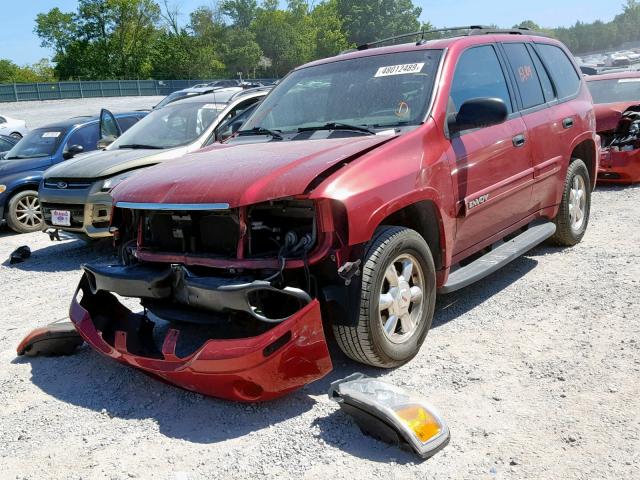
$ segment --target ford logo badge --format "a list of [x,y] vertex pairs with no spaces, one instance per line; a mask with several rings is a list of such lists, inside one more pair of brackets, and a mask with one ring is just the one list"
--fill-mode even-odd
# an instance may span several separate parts
[[57,185],[58,188],[61,189],[66,189],[68,186],[69,185],[65,182],[58,182]]

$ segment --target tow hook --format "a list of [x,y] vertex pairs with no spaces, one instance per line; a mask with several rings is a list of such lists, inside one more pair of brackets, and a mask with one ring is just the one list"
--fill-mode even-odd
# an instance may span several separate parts
[[347,262],[339,268],[337,272],[340,277],[345,281],[345,285],[348,286],[350,285],[353,277],[361,274],[360,270],[361,260],[357,260],[354,262]]

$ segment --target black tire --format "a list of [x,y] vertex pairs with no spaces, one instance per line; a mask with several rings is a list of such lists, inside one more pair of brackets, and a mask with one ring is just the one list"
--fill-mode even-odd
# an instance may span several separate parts
[[9,135],[12,137],[18,140],[22,139],[23,137],[21,133],[17,132],[13,132]]
[[[359,311],[353,312],[357,317],[350,325],[333,324],[334,334],[338,344],[346,355],[356,361],[378,367],[393,368],[408,362],[417,354],[431,326],[435,306],[436,284],[434,261],[430,250],[424,238],[414,231],[403,227],[385,226],[379,228],[368,246],[363,259],[362,280]],[[422,309],[416,312],[415,330],[399,343],[394,343],[384,331],[382,316],[378,314],[379,308],[380,294],[385,285],[385,272],[394,261],[403,256],[408,256],[414,259],[419,266],[422,273]],[[401,337],[403,323],[398,320]]]
[[[7,208],[6,218],[8,226],[17,233],[29,233],[43,230],[44,225],[40,205],[37,200],[38,196],[38,192],[34,190],[24,190],[16,194],[9,200]],[[39,221],[34,220],[32,221],[21,218],[23,214],[23,206],[32,204],[36,205],[39,213]],[[35,198],[35,204],[32,202]]]
[[[568,168],[563,190],[562,198],[558,214],[554,220],[556,227],[556,233],[550,238],[551,242],[561,246],[573,246],[579,243],[582,239],[586,231],[589,221],[591,198],[591,189],[590,176],[587,168],[584,162],[580,159],[574,158]],[[572,216],[573,202],[572,189],[574,189],[574,181],[584,186],[585,205],[582,214],[582,221],[579,226],[573,224]]]

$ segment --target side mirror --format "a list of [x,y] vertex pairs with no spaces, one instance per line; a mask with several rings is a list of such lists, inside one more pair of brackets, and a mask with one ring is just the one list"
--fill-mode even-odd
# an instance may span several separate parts
[[496,98],[477,98],[466,101],[461,107],[459,111],[449,123],[449,129],[451,133],[472,129],[486,127],[502,123],[507,119],[509,113],[506,105],[503,100]]
[[63,155],[65,159],[69,159],[74,157],[74,156],[79,154],[83,152],[84,150],[83,146],[79,145],[71,145],[68,149]]

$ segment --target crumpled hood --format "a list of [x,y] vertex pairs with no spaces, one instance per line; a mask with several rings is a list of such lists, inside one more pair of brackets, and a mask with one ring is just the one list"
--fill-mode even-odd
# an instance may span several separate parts
[[171,162],[156,166],[130,178],[115,188],[112,195],[116,202],[160,203],[228,203],[232,208],[295,195],[302,194],[311,182],[320,174],[329,168],[343,161],[347,161],[382,144],[391,140],[393,136],[360,136],[351,138],[329,139],[281,142],[276,141],[238,145],[220,146],[198,151]]
[[594,109],[596,117],[596,132],[607,132],[613,130],[615,130],[623,114],[628,108],[636,105],[640,105],[640,101],[636,102],[626,102],[606,104],[598,104],[594,106]]
[[181,147],[167,150],[149,149],[124,149],[104,150],[93,152],[64,161],[48,170],[45,174],[45,178],[99,178],[112,176],[126,170],[152,165],[164,160],[178,156],[183,153]]
[[51,163],[51,157],[43,157],[41,158],[20,159],[0,160],[0,178],[12,174],[31,171],[41,171],[46,170]]

